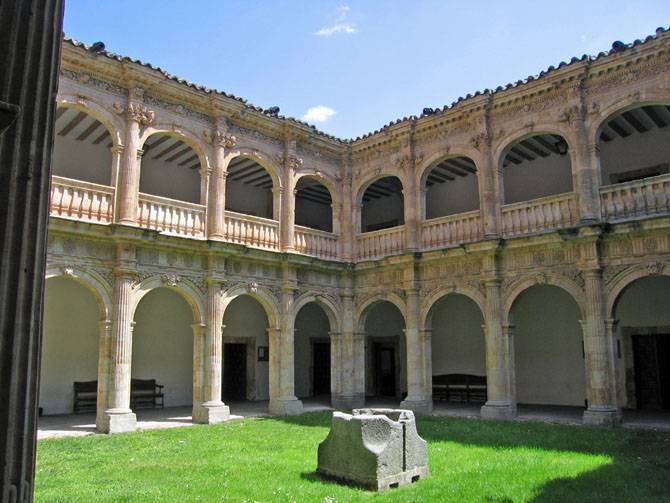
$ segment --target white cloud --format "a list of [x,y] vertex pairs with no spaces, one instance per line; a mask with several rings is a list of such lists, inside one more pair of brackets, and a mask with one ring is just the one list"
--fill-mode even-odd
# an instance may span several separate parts
[[302,119],[307,122],[314,123],[325,122],[336,113],[333,109],[323,105],[318,105],[307,110],[307,112],[303,115]]
[[354,25],[346,20],[350,7],[346,6],[341,6],[336,9],[340,12],[340,14],[333,24],[328,26],[323,27],[316,32],[315,35],[320,36],[331,36],[336,33],[354,34],[358,32]]

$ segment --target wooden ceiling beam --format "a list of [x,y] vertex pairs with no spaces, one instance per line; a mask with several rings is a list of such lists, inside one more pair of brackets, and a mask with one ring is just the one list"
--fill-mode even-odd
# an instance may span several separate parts
[[154,160],[160,159],[162,157],[171,152],[177,148],[182,144],[182,141],[177,139],[175,142],[162,151],[152,158]]
[[442,164],[440,168],[448,171],[460,177],[465,177],[469,174],[466,172],[464,172],[457,169],[453,166],[446,164]]
[[56,116],[56,121],[57,121],[70,109],[65,107],[61,107],[57,109]]
[[154,143],[150,144],[146,141],[143,148],[146,154],[149,150],[150,150],[155,148],[171,138],[170,136],[164,135],[160,135],[158,139]]
[[198,159],[198,155],[196,154],[193,155],[180,163],[179,162],[179,166],[183,166],[194,161]]
[[521,150],[516,146],[510,149],[511,152],[520,157],[528,161],[536,160],[535,159],[535,157],[531,156],[532,155],[526,153]]
[[100,143],[108,137],[111,137],[109,131],[105,128],[104,132],[93,141],[92,143],[97,145],[98,144]]
[[640,122],[634,115],[631,111],[627,111],[622,114],[622,117],[639,133],[644,133],[650,130]]
[[522,163],[523,161],[519,159],[510,154],[512,153],[510,152],[509,151],[505,158],[507,160],[517,165]]
[[613,118],[608,124],[608,125],[615,133],[624,138],[630,136],[630,133],[625,130],[622,126],[617,123],[617,118]]
[[95,119],[94,118],[92,124],[89,125],[88,128],[77,137],[76,140],[81,141],[85,140],[91,134],[101,126],[101,123],[99,122]]
[[668,123],[654,110],[653,106],[646,106],[642,107],[642,111],[653,121],[658,128],[664,128],[668,126]]
[[167,162],[171,162],[177,159],[187,153],[192,151],[192,148],[189,146],[184,146],[186,147],[179,151],[169,158],[164,161]]
[[58,136],[65,136],[71,131],[83,120],[89,116],[84,112],[78,112],[78,114],[72,119],[70,121],[67,125],[58,132]]
[[543,158],[547,158],[550,154],[539,148],[534,145],[529,141],[531,139],[528,139],[521,142],[521,145],[528,150]]
[[[265,172],[269,176],[266,171],[262,166],[257,167],[259,168],[247,170],[242,170],[236,171],[233,176],[228,176],[229,179],[235,181],[240,181],[251,176],[257,175],[258,173]],[[243,182],[246,183],[248,182]]]
[[451,158],[446,161],[460,169],[462,169],[472,174],[476,174],[476,166],[472,161],[468,162],[465,157],[458,158]]
[[[553,143],[547,140],[542,135],[538,135],[531,138],[533,140],[543,148],[553,154],[558,154],[558,150],[555,145],[555,142]],[[552,139],[553,141],[553,136]]]

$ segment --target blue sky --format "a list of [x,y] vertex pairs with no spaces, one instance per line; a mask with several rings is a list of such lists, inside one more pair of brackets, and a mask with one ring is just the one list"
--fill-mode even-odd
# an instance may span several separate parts
[[651,34],[660,26],[667,28],[670,23],[670,1],[575,0],[520,2],[509,1],[367,0],[340,2],[308,0],[217,0],[66,0],[64,31],[69,36],[89,44],[101,39],[109,51],[148,62],[184,79],[236,95],[259,107],[280,106],[281,114],[309,121],[322,131],[344,138],[353,138],[380,128],[398,118],[420,114],[424,107],[444,107],[466,94],[516,81],[576,56],[608,50],[616,39],[627,43]]

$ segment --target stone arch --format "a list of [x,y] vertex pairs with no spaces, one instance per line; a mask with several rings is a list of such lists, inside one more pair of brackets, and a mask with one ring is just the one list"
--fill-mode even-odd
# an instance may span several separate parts
[[93,271],[88,271],[77,266],[61,266],[51,265],[46,268],[45,280],[55,277],[68,277],[76,281],[84,286],[92,292],[100,309],[101,320],[111,320],[111,311],[113,304],[113,293],[111,288],[103,278],[97,273]]
[[224,163],[226,173],[228,169],[228,165],[233,158],[239,157],[243,157],[251,159],[263,167],[269,174],[273,183],[273,188],[279,188],[283,187],[282,180],[282,175],[283,171],[280,166],[274,163],[271,155],[261,150],[251,146],[236,146],[226,151]]
[[296,315],[299,313],[300,309],[309,303],[314,302],[321,308],[322,308],[329,321],[330,327],[330,331],[338,333],[341,332],[341,321],[338,306],[333,301],[326,297],[321,295],[310,293],[306,293],[298,298],[295,302],[294,308]]
[[467,157],[471,159],[477,167],[477,172],[480,173],[481,157],[481,153],[477,150],[471,147],[463,145],[457,146],[449,146],[433,152],[424,158],[417,168],[416,175],[416,187],[424,187],[427,176],[430,171],[431,167],[439,161],[444,159],[460,157]]
[[421,327],[427,328],[431,328],[433,311],[433,307],[442,299],[446,296],[454,294],[460,294],[470,299],[477,305],[481,312],[484,319],[487,320],[486,303],[485,296],[474,287],[467,285],[447,285],[436,288],[423,300],[421,307],[421,315],[420,319]]
[[341,199],[340,194],[336,188],[334,182],[327,177],[314,173],[315,174],[307,173],[300,173],[295,179],[295,185],[297,186],[298,181],[303,178],[308,178],[316,180],[327,188],[330,194],[333,205],[341,204]]
[[502,163],[506,154],[511,147],[520,142],[526,139],[539,134],[554,134],[563,137],[568,144],[569,151],[572,152],[575,142],[574,135],[574,131],[569,127],[567,122],[548,122],[546,123],[538,123],[531,126],[526,125],[518,127],[508,132],[497,141],[493,151],[493,158],[499,168],[502,168]]
[[60,107],[72,108],[84,112],[93,117],[97,120],[109,131],[114,147],[117,147],[123,143],[121,132],[125,130],[125,123],[118,114],[113,113],[103,104],[99,103],[95,100],[87,97],[82,100],[78,95],[67,93],[59,93],[57,97],[57,106]]
[[640,90],[640,94],[630,94],[623,96],[618,96],[610,102],[602,107],[587,124],[587,136],[590,142],[597,144],[603,129],[611,119],[629,110],[646,106],[655,105],[666,105],[670,104],[670,93],[662,90]]
[[579,307],[582,319],[584,319],[586,310],[585,308],[586,304],[585,294],[582,288],[575,282],[560,275],[548,273],[543,273],[536,275],[527,277],[514,284],[510,290],[504,294],[503,303],[503,320],[508,324],[514,324],[511,318],[511,310],[515,301],[522,292],[531,287],[537,285],[545,285],[556,286],[564,290],[569,293]]
[[236,285],[222,294],[222,314],[225,315],[225,311],[232,300],[242,295],[248,295],[258,301],[264,309],[268,318],[268,327],[274,329],[279,329],[280,311],[279,302],[273,293],[267,288],[260,285],[256,286],[243,284],[244,285]]
[[404,180],[401,173],[385,172],[380,172],[361,181],[357,186],[355,190],[356,195],[355,204],[362,205],[362,200],[366,190],[375,182],[381,179],[388,177],[394,177],[398,179],[401,183],[403,192],[407,189],[408,185],[407,180]]
[[173,278],[168,276],[153,276],[144,280],[137,285],[133,289],[131,304],[133,314],[135,312],[139,303],[144,296],[152,290],[163,287],[173,290],[180,294],[188,304],[192,311],[194,324],[205,324],[204,318],[205,310],[203,297],[196,285],[189,280]]
[[198,156],[202,168],[210,169],[210,158],[204,145],[201,138],[196,134],[188,129],[181,126],[175,128],[173,124],[158,122],[147,127],[143,132],[140,138],[140,149],[143,146],[148,138],[154,135],[159,134],[170,136],[179,139],[191,147]]
[[372,295],[363,300],[357,308],[356,310],[354,319],[358,321],[357,328],[359,332],[365,332],[365,322],[372,307],[380,302],[387,301],[392,303],[400,312],[404,319],[406,319],[406,304],[400,295],[394,293],[380,292]]
[[668,267],[663,267],[663,264],[650,264],[648,265],[633,266],[615,278],[611,285],[607,288],[605,296],[605,313],[607,318],[614,318],[616,308],[618,301],[625,290],[629,286],[637,280],[646,277],[656,275],[670,276],[670,272]]

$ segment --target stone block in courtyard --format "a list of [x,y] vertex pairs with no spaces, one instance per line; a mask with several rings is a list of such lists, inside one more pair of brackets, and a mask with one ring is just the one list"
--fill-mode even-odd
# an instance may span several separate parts
[[398,487],[409,484],[429,475],[427,452],[427,444],[417,433],[413,411],[397,409],[354,409],[351,414],[334,411],[331,430],[325,440],[319,445],[317,473],[327,478],[377,491],[385,491],[392,487]]

